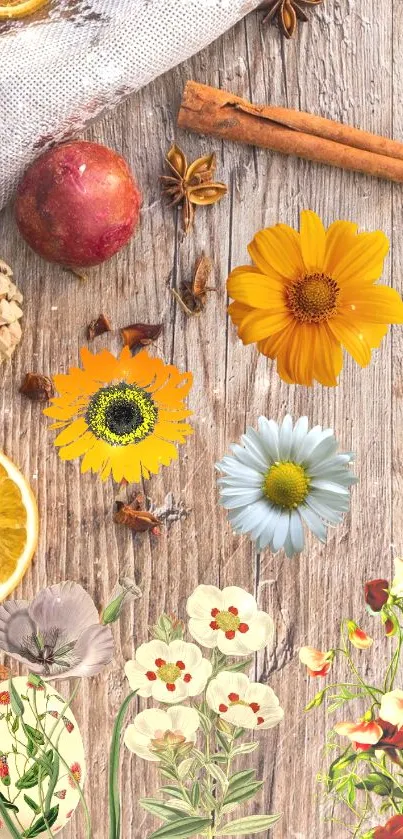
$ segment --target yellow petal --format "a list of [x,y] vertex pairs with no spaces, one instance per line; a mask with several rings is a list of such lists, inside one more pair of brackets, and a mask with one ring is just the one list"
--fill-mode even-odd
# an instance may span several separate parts
[[173,442],[177,442],[184,443],[187,435],[193,434],[193,427],[186,423],[172,422],[160,422],[159,420],[154,429],[153,434],[157,437]]
[[171,461],[178,458],[178,452],[174,444],[157,438],[153,434],[138,444],[138,455],[141,462],[142,470],[157,474],[161,465],[169,465]]
[[354,290],[348,293],[343,294],[341,310],[347,317],[352,316],[360,321],[384,324],[403,323],[403,302],[399,293],[395,290],[386,286],[381,285],[379,286],[367,286],[362,289],[360,293]]
[[326,234],[325,251],[325,257],[323,267],[323,273],[333,276],[334,271],[345,255],[355,244],[358,226],[354,223],[346,221],[335,221],[327,230]]
[[104,441],[95,439],[94,445],[85,452],[81,465],[81,472],[85,473],[86,471],[100,472],[106,462],[108,462],[111,447]]
[[351,322],[340,315],[328,321],[329,327],[334,336],[345,348],[349,352],[359,365],[363,367],[368,365],[371,359],[371,350],[364,333],[359,324]]
[[91,431],[86,431],[80,438],[69,444],[59,449],[59,457],[63,460],[71,460],[81,456],[90,448],[93,446],[96,439]]
[[277,279],[270,278],[260,273],[242,272],[238,269],[231,273],[227,281],[227,291],[229,296],[239,302],[254,307],[264,309],[268,309],[272,307],[284,307],[284,284]]
[[88,349],[82,348],[80,352],[82,363],[85,370],[94,381],[100,384],[106,384],[118,377],[119,360],[106,349],[96,354],[92,354]]
[[329,387],[333,387],[337,385],[337,378],[343,366],[343,356],[340,342],[336,339],[326,323],[318,324],[318,335],[315,354],[313,372],[314,378],[323,385]]
[[54,446],[63,446],[72,443],[80,437],[84,433],[88,430],[88,426],[83,417],[74,421],[65,428],[56,438],[54,442]]
[[248,248],[250,257],[262,272],[272,277],[285,281],[294,280],[305,273],[304,263],[302,257],[299,232],[284,224],[278,224],[273,227],[267,228],[257,233]]
[[252,308],[243,304],[242,304],[235,301],[228,306],[228,312],[235,326],[239,326],[244,317],[252,311]]
[[238,334],[244,344],[247,344],[259,341],[266,337],[282,330],[288,326],[292,319],[290,315],[286,311],[282,310],[272,312],[260,309],[256,309],[245,316],[238,328]]
[[315,324],[309,324],[299,323],[293,331],[287,344],[283,346],[280,355],[285,357],[281,359],[281,366],[286,372],[290,380],[296,384],[308,386],[312,385],[313,365],[316,348],[316,343],[317,329]]
[[293,320],[284,330],[259,342],[257,346],[260,352],[270,358],[275,359],[280,352],[283,346],[287,346],[291,338],[293,332],[297,327],[297,323]]
[[369,283],[379,279],[382,273],[384,261],[389,249],[389,242],[385,234],[380,231],[376,231],[372,233],[360,233],[355,238],[354,244],[345,251],[343,256],[333,268],[332,276],[342,288],[346,285],[361,282]]
[[325,229],[322,222],[317,214],[309,210],[301,211],[300,231],[302,255],[306,271],[309,273],[322,272],[324,263],[326,234]]

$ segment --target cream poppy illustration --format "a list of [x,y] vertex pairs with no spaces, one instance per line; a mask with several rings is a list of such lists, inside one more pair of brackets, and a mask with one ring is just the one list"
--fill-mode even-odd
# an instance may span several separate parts
[[137,690],[139,696],[148,697],[152,696],[155,700],[170,703],[174,703],[199,694],[203,691],[212,672],[212,665],[207,659],[203,658],[201,651],[195,644],[179,640],[175,640],[168,644],[158,640],[153,640],[143,644],[136,650],[135,659],[127,662],[125,666],[125,672],[132,690]]
[[227,587],[222,590],[212,585],[199,585],[187,601],[187,611],[190,618],[189,623],[189,631],[193,638],[204,647],[211,648],[217,647],[224,655],[243,656],[262,649],[270,643],[273,637],[274,629],[273,621],[267,613],[259,610],[255,597],[241,588],[234,586]]
[[206,699],[209,706],[225,720],[233,725],[248,729],[269,729],[278,724],[283,718],[284,712],[275,693],[269,686],[255,682],[251,682],[245,674],[222,672],[209,683],[206,694]]
[[195,709],[180,705],[182,706],[172,706],[165,710],[153,708],[146,709],[137,715],[133,723],[128,726],[125,732],[124,741],[129,750],[145,760],[152,761],[160,761],[158,752],[162,753],[165,749],[180,750],[188,744],[193,745],[196,740],[196,736],[199,725],[199,715]]

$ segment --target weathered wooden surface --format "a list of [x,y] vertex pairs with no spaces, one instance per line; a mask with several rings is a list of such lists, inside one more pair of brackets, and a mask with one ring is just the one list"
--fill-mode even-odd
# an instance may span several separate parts
[[[27,474],[37,492],[41,515],[41,536],[36,560],[18,592],[28,598],[43,586],[69,577],[81,581],[101,605],[121,572],[136,576],[144,592],[143,599],[116,630],[117,656],[110,670],[85,684],[76,707],[84,733],[90,770],[87,791],[94,822],[94,839],[107,837],[107,752],[114,715],[127,689],[122,666],[163,609],[183,615],[187,597],[198,583],[238,584],[256,592],[261,605],[274,616],[277,632],[274,651],[256,658],[256,676],[274,687],[285,709],[285,724],[270,732],[256,755],[267,781],[259,810],[285,813],[282,823],[272,831],[275,839],[338,839],[349,834],[338,824],[328,825],[316,782],[327,727],[324,708],[305,717],[302,708],[317,686],[308,683],[295,653],[306,642],[327,648],[336,642],[341,617],[363,617],[362,584],[368,577],[390,575],[392,554],[402,550],[402,374],[403,331],[395,329],[364,372],[348,359],[337,390],[288,387],[280,382],[272,365],[239,342],[226,316],[225,281],[229,268],[247,261],[246,246],[256,230],[281,220],[297,226],[299,209],[312,207],[329,223],[337,218],[355,219],[363,230],[383,229],[393,241],[384,279],[399,288],[402,274],[402,189],[389,184],[247,148],[226,146],[176,131],[175,119],[184,83],[189,78],[224,87],[257,102],[266,101],[314,111],[388,136],[403,137],[403,2],[397,0],[326,0],[293,43],[283,43],[274,28],[263,31],[255,13],[198,56],[152,84],[91,130],[88,135],[117,149],[129,160],[145,193],[141,227],[129,248],[82,283],[31,254],[16,233],[10,209],[0,215],[0,255],[14,267],[17,281],[25,293],[24,339],[10,366],[2,368],[1,445]],[[164,358],[196,374],[191,397],[195,434],[181,450],[179,461],[143,488],[158,505],[170,490],[191,509],[187,518],[164,529],[161,538],[132,536],[112,523],[115,488],[79,471],[79,462],[63,464],[57,457],[42,411],[17,393],[25,371],[60,372],[77,363],[79,346],[85,345],[85,325],[103,310],[117,327],[135,321],[164,322],[164,334],[157,347]],[[247,539],[233,536],[217,500],[214,463],[261,413],[278,420],[286,411],[335,428],[342,447],[356,450],[360,484],[353,492],[351,515],[331,534],[326,549],[311,539],[300,560],[256,554]],[[183,240],[174,214],[164,206],[157,176],[167,149],[174,137],[192,158],[215,148],[218,159],[218,176],[230,185],[229,196],[213,209],[199,211],[194,235]],[[155,789],[154,769],[126,754],[123,772],[123,837],[143,839],[152,824],[136,804],[136,798]],[[214,259],[216,291],[201,318],[188,321],[169,291],[190,275],[195,260],[203,250]],[[117,333],[97,338],[95,346],[119,351],[120,343]],[[82,834],[78,819],[65,832],[66,839]],[[378,634],[371,662],[385,649]]]

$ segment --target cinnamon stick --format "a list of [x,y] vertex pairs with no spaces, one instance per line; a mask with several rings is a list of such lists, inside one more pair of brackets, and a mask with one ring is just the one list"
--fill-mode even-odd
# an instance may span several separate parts
[[337,122],[307,113],[280,107],[266,106],[255,106],[244,99],[227,92],[189,80],[186,85],[178,118],[178,124],[181,128],[230,140],[253,145],[358,172],[403,183],[403,143],[380,136]]

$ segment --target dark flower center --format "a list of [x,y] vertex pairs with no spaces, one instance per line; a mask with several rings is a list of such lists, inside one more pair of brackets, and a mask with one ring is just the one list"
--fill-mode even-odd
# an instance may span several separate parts
[[291,312],[296,319],[302,322],[313,323],[319,323],[332,317],[336,314],[338,301],[340,290],[336,282],[330,277],[324,274],[318,273],[303,276],[292,284],[287,290],[286,295],[288,306]]
[[136,385],[131,385],[123,382],[118,384],[102,388],[91,398],[86,417],[90,429],[96,437],[112,445],[122,446],[139,442],[152,432],[158,419],[158,411],[149,393]]

